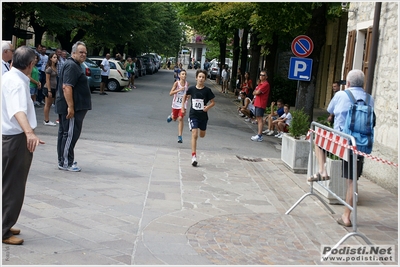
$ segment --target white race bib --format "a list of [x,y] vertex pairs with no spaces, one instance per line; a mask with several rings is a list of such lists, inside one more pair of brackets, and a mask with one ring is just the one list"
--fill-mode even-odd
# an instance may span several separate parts
[[202,99],[192,99],[192,108],[195,110],[203,110],[204,108],[204,100]]

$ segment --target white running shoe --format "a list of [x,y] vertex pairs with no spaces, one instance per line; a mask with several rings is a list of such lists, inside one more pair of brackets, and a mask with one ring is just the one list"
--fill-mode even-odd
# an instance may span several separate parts
[[269,130],[267,129],[261,132],[264,134],[270,133],[269,132]]
[[279,133],[281,134],[276,138],[282,138],[283,137],[283,133]]
[[192,156],[192,166],[196,167],[197,165],[197,160],[196,156]]
[[256,141],[261,142],[263,141],[263,137],[261,135],[261,137],[257,135],[253,136],[251,138],[252,141]]
[[243,121],[248,122],[252,119],[248,118],[247,118]]
[[271,131],[268,132],[267,135],[270,136],[274,135],[275,132],[271,130]]
[[281,133],[282,132],[278,132],[275,136],[274,134],[274,137],[278,137]]
[[51,121],[45,122],[44,120],[43,123],[45,126],[56,126],[57,124]]

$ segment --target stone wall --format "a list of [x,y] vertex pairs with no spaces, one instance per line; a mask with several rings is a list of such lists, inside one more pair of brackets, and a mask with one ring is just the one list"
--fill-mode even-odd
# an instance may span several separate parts
[[[375,111],[377,118],[375,130],[375,140],[372,155],[393,162],[398,163],[398,67],[398,2],[383,2],[381,9],[381,17],[379,27],[379,40],[372,92],[375,102]],[[398,190],[398,168],[372,160],[366,159],[364,167],[363,176],[373,181],[392,192],[397,194]],[[373,20],[374,16],[375,2],[350,3],[350,10],[358,8],[357,13],[349,12],[348,31],[357,29],[357,25]]]

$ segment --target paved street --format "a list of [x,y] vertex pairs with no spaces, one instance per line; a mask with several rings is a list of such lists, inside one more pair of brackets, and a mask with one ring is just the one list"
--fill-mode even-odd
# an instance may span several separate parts
[[[236,103],[232,94],[221,94],[213,81],[208,82],[216,96],[216,108],[210,111],[210,121],[205,139],[199,139],[198,150],[199,168],[191,167],[190,133],[185,125],[184,144],[176,143],[177,124],[169,125],[165,121],[170,109],[171,99],[168,94],[172,84],[172,73],[162,69],[158,74],[139,78],[135,83],[139,91],[109,93],[105,96],[93,94],[93,107],[84,122],[82,135],[75,149],[75,155],[82,172],[74,173],[58,170],[56,164],[56,129],[42,126],[42,112],[38,115],[38,134],[47,144],[37,147],[27,184],[25,201],[17,225],[25,242],[22,246],[2,245],[2,264],[7,265],[264,265],[338,265],[334,263],[320,261],[321,245],[334,245],[351,230],[335,223],[344,208],[340,205],[329,205],[336,213],[331,215],[317,199],[308,197],[288,215],[284,214],[309,188],[304,174],[293,174],[280,159],[280,144],[278,138],[266,137],[262,143],[250,142],[250,136],[255,134],[256,126],[245,122],[236,113]],[[377,245],[398,245],[398,197],[362,177],[359,183],[358,230]],[[345,244],[364,245],[362,238],[350,237]],[[396,246],[396,261],[388,264],[399,265]],[[192,84],[194,71],[189,70]]]

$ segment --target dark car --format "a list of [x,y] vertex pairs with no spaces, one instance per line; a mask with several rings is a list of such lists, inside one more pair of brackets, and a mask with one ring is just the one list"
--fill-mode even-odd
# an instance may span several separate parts
[[137,76],[141,77],[146,75],[146,65],[144,64],[144,60],[142,58],[138,57],[137,58],[136,64],[137,70],[136,76]]
[[84,72],[88,79],[88,83],[91,91],[92,93],[95,89],[100,87],[101,79],[101,70],[99,66],[93,61],[88,58],[86,58],[86,59],[81,65],[82,68]]
[[156,69],[155,64],[152,58],[150,57],[142,56],[139,58],[142,58],[144,62],[144,63],[146,66],[146,74],[150,74],[151,75],[156,72]]

